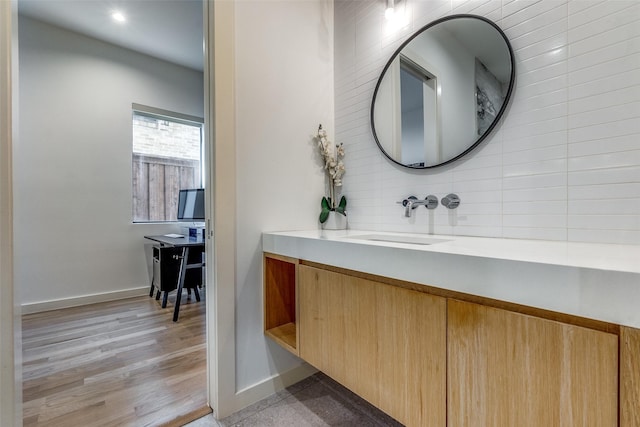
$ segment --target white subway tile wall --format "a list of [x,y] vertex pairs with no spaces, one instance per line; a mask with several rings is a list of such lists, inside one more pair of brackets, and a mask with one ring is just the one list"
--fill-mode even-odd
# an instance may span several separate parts
[[[395,25],[384,18],[385,0],[335,0],[335,141],[344,143],[347,151],[343,193],[349,198],[349,226],[354,229],[627,244],[640,244],[640,0],[403,0],[396,2],[402,17]],[[484,16],[496,22],[510,39],[516,58],[516,85],[511,103],[501,123],[478,148],[461,160],[433,170],[415,171],[398,167],[385,158],[376,145],[370,129],[370,104],[377,79],[386,62],[401,43],[417,30],[438,17],[466,13]],[[451,192],[457,193],[461,199],[459,209],[449,211],[442,206],[430,211],[421,207],[408,219],[397,202],[410,195],[422,198],[432,193],[440,199]]]

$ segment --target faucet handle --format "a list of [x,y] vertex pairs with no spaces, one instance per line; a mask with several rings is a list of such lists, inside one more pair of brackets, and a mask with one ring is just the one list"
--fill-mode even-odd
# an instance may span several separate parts
[[435,195],[429,195],[425,198],[426,204],[425,202],[425,207],[430,210],[433,209],[437,208],[439,204],[438,199]]
[[447,207],[449,209],[454,209],[458,207],[460,203],[460,197],[455,194],[451,193],[444,197],[443,197],[441,202],[443,206]]

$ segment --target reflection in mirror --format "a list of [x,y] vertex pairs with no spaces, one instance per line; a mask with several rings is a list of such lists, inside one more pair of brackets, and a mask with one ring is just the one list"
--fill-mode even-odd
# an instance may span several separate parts
[[413,168],[430,168],[448,163],[462,156],[479,144],[495,126],[505,109],[513,87],[514,69],[513,53],[504,33],[492,22],[484,18],[471,15],[454,15],[431,23],[416,33],[399,48],[386,65],[375,89],[372,105],[371,118],[374,137],[384,154],[396,163]]
[[400,67],[401,129],[400,142],[402,163],[410,165],[423,163],[423,159],[437,156],[438,152],[428,152],[428,147],[437,148],[438,137],[437,132],[438,128],[436,99],[437,77],[431,73],[405,55],[400,55]]

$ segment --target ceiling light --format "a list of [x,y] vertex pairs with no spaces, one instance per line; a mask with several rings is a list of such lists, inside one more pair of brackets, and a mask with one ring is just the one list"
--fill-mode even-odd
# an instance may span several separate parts
[[120,12],[118,11],[114,11],[111,15],[114,20],[121,23],[125,22],[126,20],[125,16]]

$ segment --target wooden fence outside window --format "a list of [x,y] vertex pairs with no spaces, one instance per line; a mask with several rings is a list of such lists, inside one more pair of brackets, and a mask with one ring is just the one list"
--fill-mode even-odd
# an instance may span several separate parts
[[133,153],[133,222],[177,221],[177,213],[178,195],[180,189],[201,188],[201,179],[200,162],[196,160],[190,160],[152,156]]

